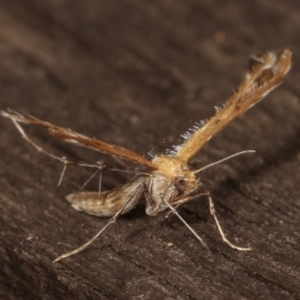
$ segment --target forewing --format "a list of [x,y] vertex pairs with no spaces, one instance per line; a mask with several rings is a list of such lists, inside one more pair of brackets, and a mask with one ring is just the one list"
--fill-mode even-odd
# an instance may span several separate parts
[[49,133],[57,138],[71,143],[98,151],[107,154],[116,155],[116,156],[131,162],[137,163],[149,169],[157,170],[157,166],[155,165],[145,158],[127,149],[103,142],[103,141],[80,134],[75,132],[70,129],[57,126],[52,124],[38,119],[31,116],[25,116],[13,111],[7,110],[9,111],[1,111],[0,114],[16,122],[31,124],[37,125],[44,128],[48,130]]
[[140,176],[131,181],[124,185],[109,191],[104,191],[99,194],[98,192],[82,192],[71,194],[66,197],[66,200],[71,203],[73,208],[79,211],[82,211],[89,214],[101,217],[112,217],[117,213],[130,197],[132,197],[131,200],[125,207],[122,211],[122,215],[126,213],[136,206],[143,191],[143,183],[146,177]]
[[281,83],[291,66],[292,58],[292,54],[291,50],[287,49],[278,55],[272,52],[267,53],[261,57],[255,59],[255,63],[232,97],[227,102],[216,114],[199,129],[189,136],[184,144],[179,147],[175,156],[185,161],[187,161],[200,150],[207,141],[221,130],[237,117],[251,107],[269,93],[273,89]]

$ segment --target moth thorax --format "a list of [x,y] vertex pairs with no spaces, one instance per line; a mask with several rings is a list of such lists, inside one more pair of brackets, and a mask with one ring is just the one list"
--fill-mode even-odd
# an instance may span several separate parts
[[165,176],[174,178],[184,174],[181,174],[189,169],[188,166],[186,162],[176,157],[169,156],[165,156],[161,155],[162,156],[156,156],[151,162],[158,166],[158,168],[157,172]]

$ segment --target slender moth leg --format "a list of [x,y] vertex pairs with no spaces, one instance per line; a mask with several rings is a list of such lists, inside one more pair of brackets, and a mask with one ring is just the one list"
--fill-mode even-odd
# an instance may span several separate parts
[[170,209],[184,224],[193,234],[202,244],[206,249],[209,249],[207,245],[203,240],[195,231],[179,214],[171,204],[167,201],[162,198],[162,199],[167,205]]
[[237,246],[232,243],[226,238],[224,233],[217,218],[216,213],[214,206],[213,201],[211,197],[210,193],[208,190],[207,194],[209,202],[209,206],[211,215],[214,217],[215,222],[217,226],[223,241],[228,244],[231,248],[241,251],[248,251],[252,249],[249,247],[241,247]]
[[126,206],[132,199],[136,195],[139,190],[141,186],[141,185],[137,187],[128,198],[128,199],[124,204],[119,210],[109,221],[93,238],[86,243],[72,251],[66,253],[60,256],[53,261],[53,263],[55,263],[62,259],[75,255],[83,251],[84,250],[96,240],[105,230],[108,226],[112,224],[116,221],[118,217],[122,212]]
[[[207,196],[207,192],[202,192],[204,193],[201,193],[191,196],[184,197],[175,202],[176,205],[174,207],[175,210],[181,205],[185,203],[195,199],[202,196]],[[172,212],[173,211],[169,211],[168,213],[167,211],[166,218],[170,217],[169,216]]]
[[[145,195],[145,199],[147,204],[152,207],[154,206],[154,202],[151,197],[151,195],[149,191],[148,187],[144,181],[143,186]],[[149,186],[151,185],[152,179],[151,177],[149,181]]]

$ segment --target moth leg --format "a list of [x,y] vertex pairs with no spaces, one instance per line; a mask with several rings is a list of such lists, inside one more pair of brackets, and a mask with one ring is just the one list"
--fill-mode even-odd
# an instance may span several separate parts
[[80,134],[71,130],[71,129],[60,127],[55,125],[38,119],[31,116],[24,116],[16,112],[9,110],[6,111],[0,111],[0,115],[7,118],[11,119],[15,123],[22,123],[33,124],[41,127],[47,130],[50,134],[59,139],[68,142],[104,153],[112,155],[116,155],[122,159],[127,160],[131,162],[137,163],[149,169],[153,170],[157,170],[159,167],[147,159],[127,149],[103,142],[103,141]]
[[64,165],[59,181],[57,187],[59,187],[61,183],[65,173],[67,165],[72,164],[74,164],[74,162],[70,160],[65,157],[59,157],[49,152],[35,143],[25,132],[22,127],[16,120],[12,119],[12,121],[15,126],[20,133],[23,139],[24,139],[30,144],[39,152],[44,154],[56,160],[57,160]]
[[53,261],[54,264],[62,259],[75,255],[83,251],[84,250],[96,240],[105,230],[110,225],[114,223],[125,208],[128,203],[134,198],[140,189],[141,185],[137,187],[136,188],[131,194],[128,198],[127,200],[117,212],[101,230],[91,239],[86,243],[72,251],[66,253],[60,256]]
[[66,158],[64,157],[60,157],[56,156],[53,154],[47,151],[46,150],[39,146],[29,138],[29,137],[25,132],[23,129],[16,120],[12,119],[11,119],[13,123],[17,129],[20,133],[22,137],[23,138],[30,144],[39,152],[43,153],[48,156],[57,160],[63,163],[66,163]]
[[[167,212],[165,216],[166,219],[168,219],[173,212],[171,210]],[[174,209],[177,210],[177,208],[181,205],[179,204],[178,204],[174,206]]]
[[58,188],[59,188],[61,184],[66,171],[67,164],[64,164],[64,166],[62,170],[61,175],[58,182],[57,187]]
[[163,198],[162,199],[167,205],[170,209],[184,224],[192,233],[202,244],[206,249],[209,249],[207,245],[203,240],[195,231],[180,215],[172,205],[167,201]]
[[81,187],[79,191],[77,193],[79,194],[92,179],[100,172],[99,188],[98,189],[98,198],[100,198],[101,188],[102,173],[102,169],[100,168],[98,168],[86,181]]
[[[175,202],[175,206],[173,206],[175,210],[181,205],[185,203],[190,201],[199,197],[208,195],[208,192],[202,192],[204,193],[200,193],[192,196],[187,196],[179,199]],[[173,211],[169,211],[168,213],[167,211],[166,218],[168,218],[169,217],[172,212]]]
[[[154,202],[149,191],[149,189],[145,182],[143,182],[143,186],[145,195],[145,199],[146,199],[147,206],[154,207]],[[149,182],[149,185],[151,185],[152,181],[152,177]]]
[[222,238],[223,242],[227,243],[231,248],[241,251],[248,251],[252,249],[249,247],[241,247],[237,246],[232,243],[226,238],[224,233],[218,220],[216,214],[215,208],[213,202],[213,201],[209,192],[207,192],[207,194],[209,202],[210,213],[213,217],[214,219],[220,234]]
[[175,202],[176,206],[174,207],[178,207],[180,205],[190,201],[194,199],[199,198],[199,197],[208,195],[208,192],[205,192],[201,193],[191,196],[184,197],[180,199],[177,200],[179,201],[176,201],[176,204]]
[[16,120],[12,119],[12,121],[17,129],[21,134],[21,136],[39,152],[44,154],[56,160],[64,165],[57,187],[59,187],[60,186],[64,176],[67,166],[68,165],[75,165],[87,167],[97,168],[97,170],[93,176],[83,185],[85,186],[99,171],[100,173],[99,186],[99,190],[98,192],[100,197],[101,187],[102,175],[101,171],[107,167],[101,162],[97,162],[96,164],[90,164],[83,162],[77,162],[73,160],[69,160],[67,157],[63,156],[64,157],[59,157],[49,152],[35,143],[25,132],[22,127]]

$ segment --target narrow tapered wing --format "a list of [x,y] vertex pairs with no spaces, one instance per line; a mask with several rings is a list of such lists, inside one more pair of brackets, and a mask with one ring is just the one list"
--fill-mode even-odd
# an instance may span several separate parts
[[75,132],[70,129],[57,126],[47,122],[43,121],[31,116],[25,116],[13,111],[10,110],[6,111],[1,111],[0,114],[1,115],[10,119],[15,122],[20,123],[34,124],[47,129],[49,133],[57,138],[71,143],[98,151],[106,154],[115,155],[122,159],[136,163],[137,163],[149,169],[155,170],[158,167],[145,158],[127,149],[103,142],[103,141],[80,134]]
[[291,67],[292,59],[292,50],[286,49],[279,55],[272,52],[267,53],[261,57],[255,58],[255,62],[250,71],[240,85],[235,93],[219,111],[199,129],[189,136],[189,138],[179,147],[175,156],[185,161],[187,161],[200,150],[207,141],[249,108],[259,101],[282,82],[283,79]]

